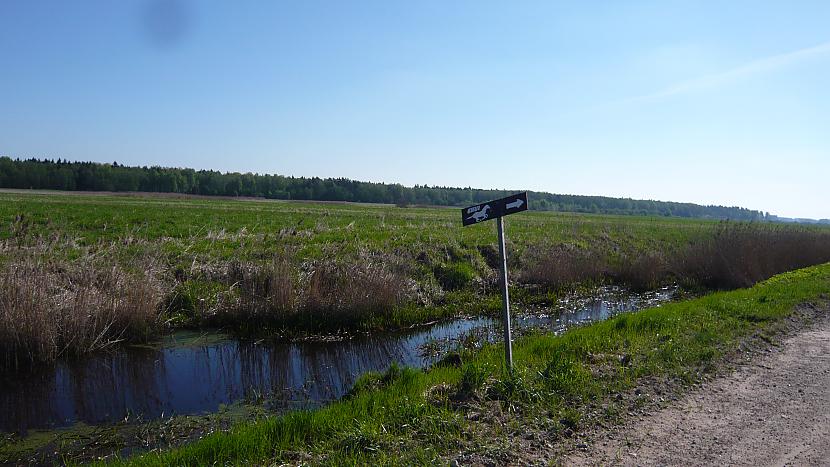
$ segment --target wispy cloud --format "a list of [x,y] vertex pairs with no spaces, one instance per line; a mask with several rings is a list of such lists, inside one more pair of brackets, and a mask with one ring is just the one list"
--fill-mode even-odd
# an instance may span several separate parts
[[812,58],[830,53],[830,41],[818,45],[781,54],[761,58],[728,70],[677,83],[668,87],[653,93],[623,99],[622,102],[626,103],[656,100],[696,90],[714,87],[754,75],[772,71]]

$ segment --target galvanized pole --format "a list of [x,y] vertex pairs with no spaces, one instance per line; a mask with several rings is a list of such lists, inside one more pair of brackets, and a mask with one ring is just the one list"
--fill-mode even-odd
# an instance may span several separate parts
[[508,370],[512,372],[512,344],[508,288],[507,267],[507,259],[504,232],[503,217],[499,217],[497,220],[499,245],[501,260],[501,284],[503,303],[503,316],[505,348],[505,360]]

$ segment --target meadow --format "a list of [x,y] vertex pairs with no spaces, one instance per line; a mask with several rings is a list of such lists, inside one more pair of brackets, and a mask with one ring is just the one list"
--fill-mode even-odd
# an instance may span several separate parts
[[[464,228],[460,226],[459,209],[151,195],[122,195],[5,191],[0,196],[0,364],[17,368],[109,347],[125,341],[142,341],[174,328],[222,327],[243,334],[256,333],[298,335],[391,330],[461,315],[498,313],[496,227],[490,222]],[[508,243],[508,260],[517,310],[550,304],[562,292],[609,282],[644,289],[671,282],[708,289],[744,287],[783,271],[830,261],[830,229],[824,228],[649,217],[527,212],[505,218]]]

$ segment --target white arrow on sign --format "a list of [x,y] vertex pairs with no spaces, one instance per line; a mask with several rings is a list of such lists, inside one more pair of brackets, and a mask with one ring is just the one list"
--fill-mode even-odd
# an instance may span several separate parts
[[506,204],[506,208],[509,209],[515,208],[519,208],[524,204],[523,200],[519,199],[518,199],[514,201]]

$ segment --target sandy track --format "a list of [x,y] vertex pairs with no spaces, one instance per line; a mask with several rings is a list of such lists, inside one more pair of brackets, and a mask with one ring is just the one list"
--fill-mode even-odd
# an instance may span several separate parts
[[671,406],[629,423],[602,436],[585,451],[576,452],[562,461],[566,465],[814,465],[830,466],[830,319],[823,318],[813,327],[785,340],[781,346],[762,356],[757,356],[728,376],[715,380],[692,392]]

